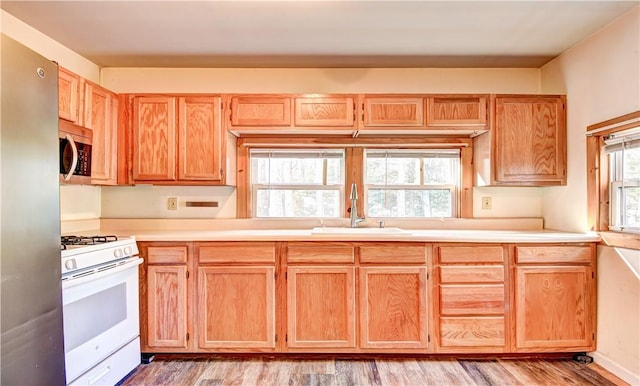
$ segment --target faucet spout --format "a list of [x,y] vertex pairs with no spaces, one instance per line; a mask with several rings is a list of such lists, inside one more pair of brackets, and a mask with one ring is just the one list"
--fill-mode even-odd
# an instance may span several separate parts
[[350,197],[351,202],[350,215],[350,228],[356,228],[357,224],[365,220],[365,217],[357,217],[357,201],[358,199],[357,186],[354,182],[351,186]]

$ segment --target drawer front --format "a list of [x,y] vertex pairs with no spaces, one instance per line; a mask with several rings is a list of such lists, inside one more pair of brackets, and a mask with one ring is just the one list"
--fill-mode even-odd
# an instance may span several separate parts
[[504,314],[505,297],[504,290],[504,285],[498,284],[493,285],[441,285],[440,290],[440,305],[441,315],[483,315]]
[[147,264],[187,264],[187,245],[184,246],[151,246],[147,247],[147,257],[146,255]]
[[486,347],[488,346],[501,347],[505,346],[505,324],[504,317],[440,317],[440,347]]
[[439,263],[503,263],[504,259],[503,246],[442,246],[438,248],[439,250]]
[[399,245],[395,244],[381,243],[373,243],[360,246],[359,250],[361,263],[396,264],[408,263],[413,264],[426,264],[427,252],[424,243],[403,243]]
[[516,247],[516,263],[574,263],[589,264],[592,260],[592,247],[588,245],[568,245],[564,246],[520,246]]
[[196,246],[199,263],[275,263],[276,258],[274,242],[217,242],[213,243],[200,244]]
[[289,243],[287,249],[287,259],[288,263],[354,263],[355,259],[354,246],[348,243],[316,242],[298,242],[294,243]]
[[440,266],[440,283],[500,283],[504,282],[504,267],[501,265],[494,265],[464,266],[450,265],[452,266]]

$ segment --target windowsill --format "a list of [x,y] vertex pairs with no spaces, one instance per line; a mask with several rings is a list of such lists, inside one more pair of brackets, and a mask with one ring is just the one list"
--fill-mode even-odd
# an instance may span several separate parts
[[636,250],[640,250],[640,235],[633,233],[627,233],[617,232],[606,231],[602,232],[598,232],[602,239],[600,244],[605,245],[612,247],[616,247],[625,248]]

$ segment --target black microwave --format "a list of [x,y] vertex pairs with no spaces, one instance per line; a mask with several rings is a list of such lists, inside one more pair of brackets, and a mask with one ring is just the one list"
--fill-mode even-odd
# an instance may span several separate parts
[[67,121],[59,120],[59,158],[60,182],[64,184],[90,184],[91,180],[92,144],[92,130],[84,128]]

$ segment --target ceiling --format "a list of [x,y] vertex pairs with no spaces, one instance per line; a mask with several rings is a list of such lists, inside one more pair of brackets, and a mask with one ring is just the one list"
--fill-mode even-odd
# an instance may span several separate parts
[[289,1],[147,1],[3,1],[2,9],[99,65],[105,67],[539,67],[639,4],[640,0],[630,1],[380,1],[371,0],[311,1],[307,0]]

